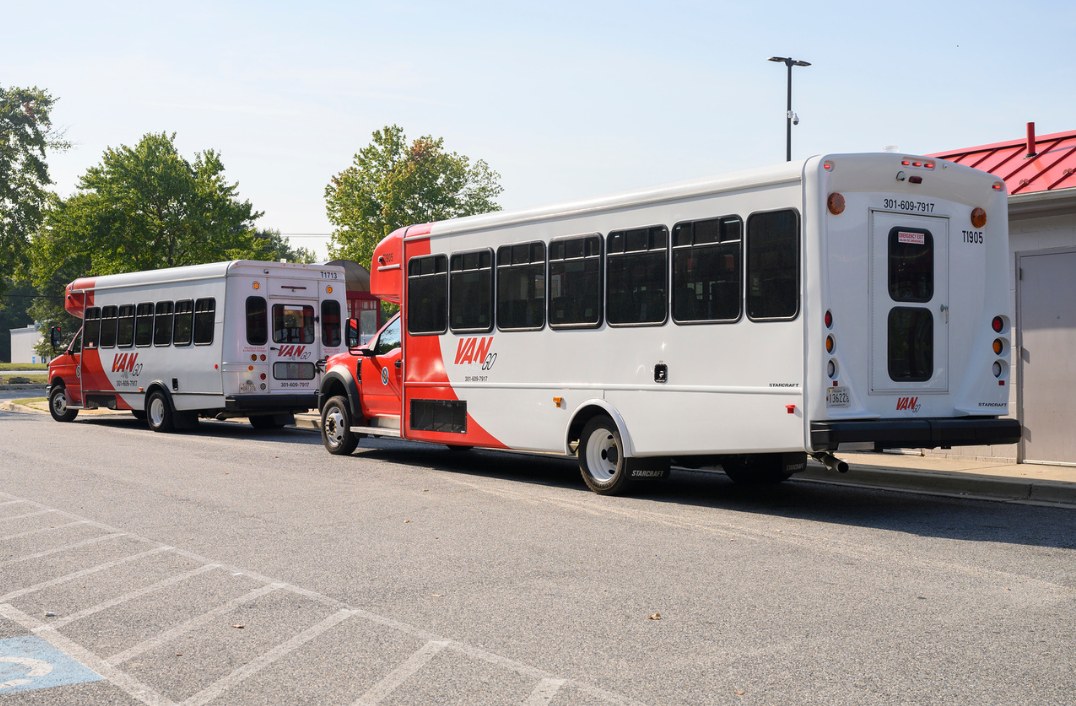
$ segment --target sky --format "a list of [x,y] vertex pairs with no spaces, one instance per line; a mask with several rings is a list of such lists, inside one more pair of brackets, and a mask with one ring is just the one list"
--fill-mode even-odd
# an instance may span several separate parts
[[1076,130],[1076,67],[1070,42],[1076,34],[1076,4],[1069,0],[1010,2],[857,2],[591,1],[317,2],[68,2],[0,0],[0,86],[42,87],[58,99],[52,118],[75,147],[50,158],[51,174],[60,195],[75,193],[79,177],[110,147],[136,144],[146,132],[175,133],[177,148],[189,159],[208,148],[220,152],[228,177],[263,216],[256,225],[281,230],[295,246],[311,248],[323,258],[332,228],[325,211],[324,188],[383,125],[399,125],[411,140],[425,134],[443,138],[446,150],[487,162],[501,177],[503,208],[526,208],[780,162],[785,158],[786,67],[766,59],[784,55],[813,64],[793,71],[793,108],[800,118],[792,137],[793,160],[821,153],[876,151],[895,145],[903,153],[922,154],[1021,138],[1032,120],[1039,135]]

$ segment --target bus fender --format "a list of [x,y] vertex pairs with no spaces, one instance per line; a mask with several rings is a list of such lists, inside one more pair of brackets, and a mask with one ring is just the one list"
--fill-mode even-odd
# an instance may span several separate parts
[[[592,398],[584,401],[577,406],[565,430],[564,452],[568,455],[573,455],[570,446],[573,436],[579,433],[573,434],[573,429],[580,428],[594,415],[595,408],[599,408],[612,419],[620,434],[624,447],[623,452],[626,458],[634,456],[634,447],[625,422],[617,410],[605,400],[600,398]],[[575,423],[582,417],[587,418],[579,424]]]
[[320,413],[330,398],[337,395],[343,395],[347,398],[353,419],[362,419],[360,391],[357,383],[349,368],[337,366],[324,373],[318,394],[318,409]]

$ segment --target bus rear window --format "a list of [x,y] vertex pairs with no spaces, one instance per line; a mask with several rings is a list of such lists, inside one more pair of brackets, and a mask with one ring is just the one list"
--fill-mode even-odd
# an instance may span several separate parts
[[273,340],[277,343],[297,343],[308,344],[314,342],[314,308],[310,306],[275,304],[273,308]]
[[322,345],[329,347],[338,347],[341,343],[341,311],[339,302],[335,300],[324,300],[321,305],[322,331]]
[[263,345],[267,343],[268,337],[267,304],[264,298],[257,296],[251,296],[246,299],[246,337],[249,345]]
[[932,312],[928,309],[919,307],[895,307],[889,312],[888,323],[888,369],[891,380],[902,382],[924,382],[930,380],[933,375],[933,336],[934,328]]
[[916,228],[892,228],[888,237],[888,285],[890,296],[894,301],[907,302],[927,302],[932,299],[934,286],[934,254],[932,234],[928,230]]

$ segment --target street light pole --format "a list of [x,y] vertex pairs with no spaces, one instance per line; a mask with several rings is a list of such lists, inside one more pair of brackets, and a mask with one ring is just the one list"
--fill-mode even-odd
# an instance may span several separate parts
[[787,125],[786,134],[786,161],[791,161],[791,134],[793,121],[792,102],[792,70],[793,66],[811,66],[809,62],[795,60],[790,57],[769,57],[769,61],[786,64],[788,72],[787,77],[787,106],[786,119]]

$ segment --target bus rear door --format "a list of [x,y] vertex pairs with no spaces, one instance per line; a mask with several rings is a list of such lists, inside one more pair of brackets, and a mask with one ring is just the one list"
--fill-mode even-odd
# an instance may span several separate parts
[[311,392],[317,388],[315,362],[319,357],[315,334],[318,302],[318,286],[317,281],[275,278],[269,280],[269,317],[271,333],[271,342],[269,348],[269,362],[270,392]]
[[916,393],[945,393],[948,389],[949,249],[948,218],[923,216],[872,210],[871,241],[871,349],[870,394],[904,394],[897,400],[911,400]]

